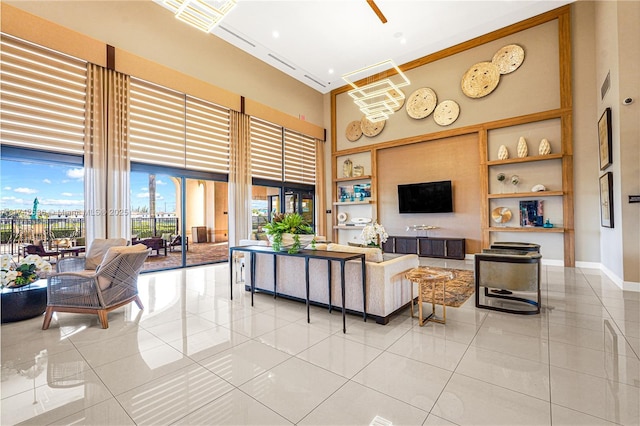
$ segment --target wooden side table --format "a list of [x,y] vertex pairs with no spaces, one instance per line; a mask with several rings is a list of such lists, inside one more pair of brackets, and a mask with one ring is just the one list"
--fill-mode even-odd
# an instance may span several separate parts
[[[418,284],[419,326],[423,326],[426,322],[431,321],[444,324],[446,323],[446,312],[445,297],[446,283],[454,278],[455,274],[450,271],[435,270],[428,267],[417,267],[405,273],[405,277],[413,283]],[[423,316],[423,303],[431,301],[432,307],[432,313],[426,317]],[[414,317],[414,308],[413,285],[411,287],[411,317]],[[441,304],[443,314],[441,319],[436,316],[436,304]],[[436,289],[441,289],[442,295],[436,294]]]

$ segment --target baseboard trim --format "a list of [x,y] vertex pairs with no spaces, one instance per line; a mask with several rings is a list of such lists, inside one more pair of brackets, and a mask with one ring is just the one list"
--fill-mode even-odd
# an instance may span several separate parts
[[609,278],[613,281],[616,286],[625,291],[629,291],[640,292],[640,282],[625,281],[620,277],[604,265],[600,264],[600,270]]

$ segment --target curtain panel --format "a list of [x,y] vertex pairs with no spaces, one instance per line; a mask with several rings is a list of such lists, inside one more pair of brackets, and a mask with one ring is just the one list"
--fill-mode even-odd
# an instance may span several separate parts
[[87,243],[96,238],[123,238],[130,239],[131,229],[130,194],[129,174],[130,170],[129,147],[129,76],[92,64],[87,64],[87,105],[85,125],[84,161],[85,213]]
[[325,180],[325,160],[324,141],[317,139],[316,138],[315,143],[316,164],[315,165],[315,185],[316,207],[316,235],[326,236],[329,237],[326,226],[326,193],[325,189],[326,185]]
[[232,110],[230,124],[231,129],[230,168],[228,190],[228,204],[229,246],[231,247],[239,245],[240,240],[248,238],[252,229],[251,222],[251,201],[252,197],[251,178],[251,124],[249,116]]

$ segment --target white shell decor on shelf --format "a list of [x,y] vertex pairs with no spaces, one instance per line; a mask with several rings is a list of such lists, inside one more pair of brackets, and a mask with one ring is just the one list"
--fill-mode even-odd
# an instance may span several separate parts
[[339,224],[343,224],[347,221],[348,217],[347,213],[345,212],[339,212],[337,216]]
[[518,157],[521,158],[527,157],[528,153],[528,148],[526,140],[524,137],[520,137],[518,142],[517,149]]
[[499,148],[498,153],[498,159],[501,160],[505,160],[509,158],[509,154],[507,149],[505,145],[501,145]]
[[539,148],[539,155],[547,155],[551,153],[551,147],[549,141],[545,138],[543,138],[540,143]]
[[546,187],[544,185],[540,184],[537,184],[532,187],[531,192],[539,192],[546,191]]

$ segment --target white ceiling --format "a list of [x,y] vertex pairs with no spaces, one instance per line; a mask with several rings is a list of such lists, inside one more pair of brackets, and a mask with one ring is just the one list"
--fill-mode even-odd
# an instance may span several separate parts
[[[381,22],[365,0],[239,0],[237,5],[212,33],[322,93],[326,93],[345,84],[341,78],[343,74],[390,59],[399,65],[572,2],[574,0],[518,1],[490,1],[376,0],[377,5],[388,20],[385,25]],[[273,36],[275,30],[279,37]]]

